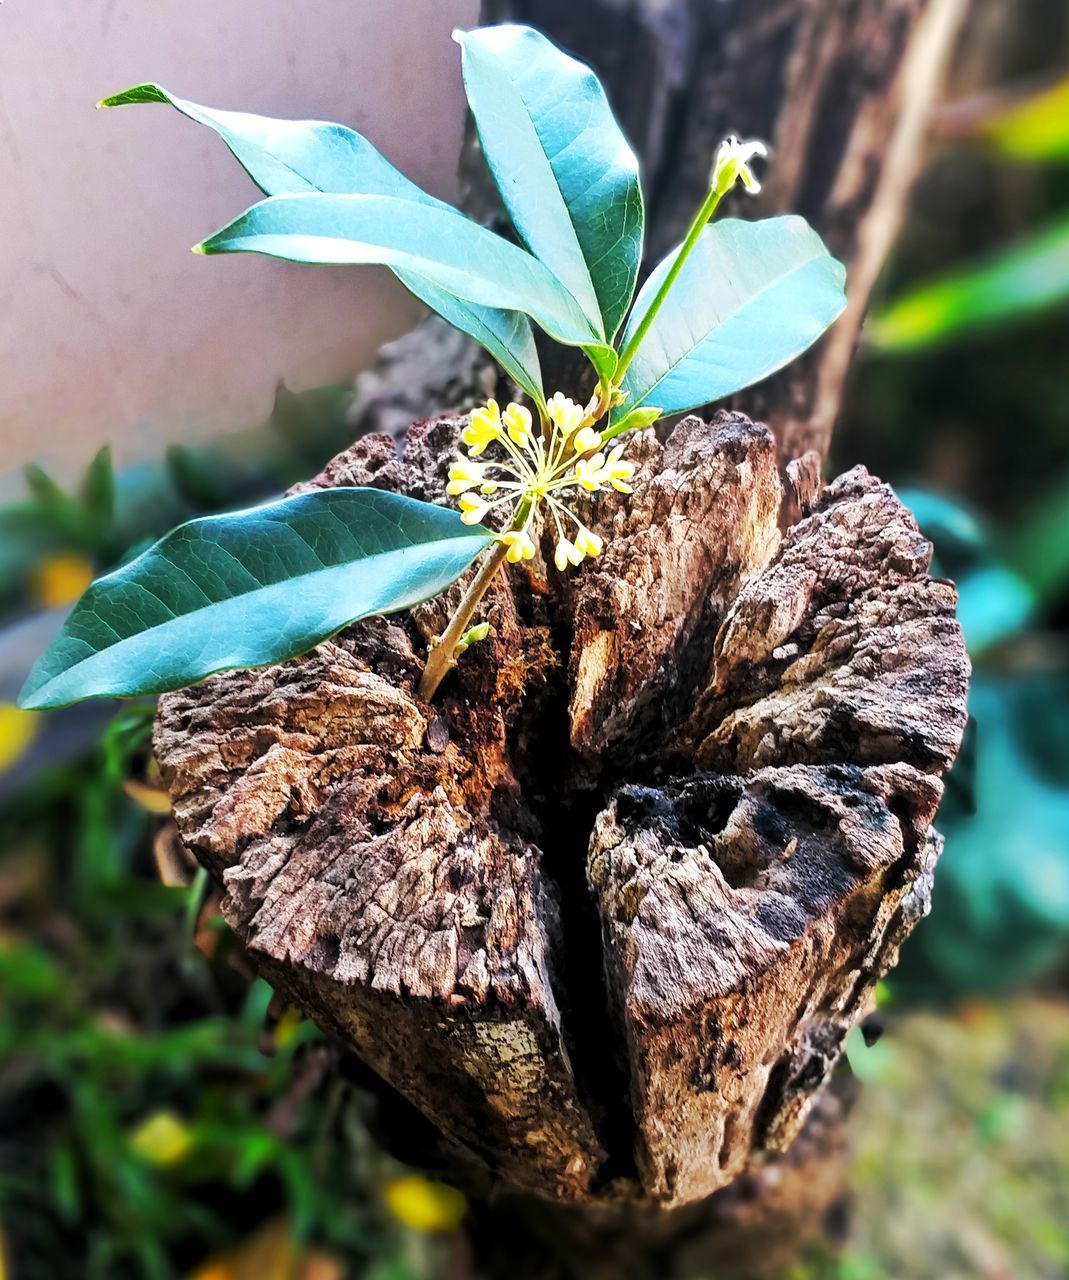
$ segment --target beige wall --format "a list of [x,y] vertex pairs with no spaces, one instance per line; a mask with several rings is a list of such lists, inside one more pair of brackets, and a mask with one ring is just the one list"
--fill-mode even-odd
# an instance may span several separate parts
[[190,246],[253,202],[258,194],[219,140],[162,105],[94,111],[101,95],[152,79],[197,102],[270,114],[342,120],[361,130],[404,171],[436,194],[454,200],[463,118],[458,48],[448,37],[453,26],[477,21],[475,0],[9,0],[0,14],[0,476],[35,456],[71,475],[106,441],[124,464],[155,455],[168,440],[196,438],[258,420],[267,413],[278,378],[296,390],[345,377],[365,366],[378,344],[409,327],[419,310],[389,275],[376,269],[300,267],[247,255],[212,259],[191,255]]

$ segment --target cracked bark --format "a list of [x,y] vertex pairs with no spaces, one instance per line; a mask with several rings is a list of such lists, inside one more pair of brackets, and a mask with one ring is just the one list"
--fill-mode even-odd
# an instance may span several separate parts
[[[565,580],[539,560],[497,582],[486,607],[494,634],[462,662],[430,707],[413,693],[428,638],[440,630],[450,599],[351,627],[303,659],[260,671],[228,673],[161,700],[155,744],[182,838],[225,888],[224,911],[257,966],[283,992],[351,1047],[438,1126],[472,1186],[588,1205],[686,1207],[760,1169],[791,1145],[840,1054],[844,1036],[925,905],[938,842],[930,823],[964,726],[967,665],[950,585],[927,576],[929,548],[891,491],[858,468],[818,493],[804,466],[781,482],[772,435],[739,414],[720,413],[710,426],[690,416],[661,441],[650,431],[634,444],[641,480],[634,494],[592,497],[588,519],[607,541],[606,555]],[[370,484],[438,501],[463,418],[418,423],[400,457],[388,437],[367,437],[331,463],[313,485]],[[802,516],[781,535],[782,506]]]

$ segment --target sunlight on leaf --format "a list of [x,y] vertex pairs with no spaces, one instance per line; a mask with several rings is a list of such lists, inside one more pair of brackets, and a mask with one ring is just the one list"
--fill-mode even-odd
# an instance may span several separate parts
[[880,310],[866,325],[865,337],[875,349],[890,353],[911,351],[997,324],[1023,319],[1069,300],[1069,220],[1057,224],[991,260],[920,285]]
[[338,488],[306,493],[238,513],[199,519],[179,527],[137,558],[94,584],[78,603],[55,641],[30,674],[21,697],[22,705],[36,710],[90,697],[147,695],[178,688],[223,669],[261,666],[295,657],[359,618],[407,609],[447,588],[493,538],[486,529],[464,525],[454,511],[376,489]]
[[1069,78],[1063,80],[984,121],[980,132],[1005,154],[1025,160],[1069,160]]

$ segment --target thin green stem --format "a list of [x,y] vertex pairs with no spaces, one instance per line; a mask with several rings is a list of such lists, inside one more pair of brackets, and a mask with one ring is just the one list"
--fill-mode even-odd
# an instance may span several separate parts
[[[489,551],[438,641],[431,648],[418,688],[418,697],[428,702],[432,699],[441,682],[456,664],[456,650],[478,606],[507,557],[508,547],[504,542],[497,542]],[[529,499],[521,504],[511,525],[510,530],[518,530],[523,528],[530,513],[531,503]]]
[[705,227],[714,215],[724,193],[712,188],[694,218],[676,257],[657,292],[620,356],[614,379],[617,386],[621,383],[624,375],[651,326],[655,318]]

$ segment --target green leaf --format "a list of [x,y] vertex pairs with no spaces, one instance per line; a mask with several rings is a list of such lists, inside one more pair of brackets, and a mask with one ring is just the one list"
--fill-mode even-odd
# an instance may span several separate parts
[[265,665],[295,657],[359,618],[407,609],[447,588],[492,539],[484,528],[465,526],[455,512],[398,495],[365,488],[338,488],[299,495],[239,513],[198,519],[177,528],[133,561],[92,585],[75,607],[55,642],[34,667],[22,692],[19,704],[35,710],[93,697],[148,695],[178,688],[225,669]]
[[1069,476],[1064,476],[1050,490],[1031,499],[1027,513],[1022,516],[1019,525],[1011,539],[1008,551],[1009,557],[1020,574],[1029,583],[1039,600],[1049,603],[1063,591],[1069,578]]
[[528,316],[516,311],[476,305],[434,285],[414,272],[395,269],[394,273],[407,289],[455,328],[467,334],[487,350],[511,379],[540,407],[544,407],[545,399],[538,354]]
[[[754,222],[726,219],[705,228],[628,370],[623,385],[630,398],[612,414],[614,423],[626,416],[627,405],[653,403],[666,414],[690,409],[732,394],[782,368],[814,342],[845,307],[844,267],[828,253],[820,238],[801,217],[789,216]],[[641,291],[624,335],[624,345],[639,323],[675,258],[676,249],[658,265]]]
[[1005,154],[1028,161],[1069,161],[1069,77],[985,118],[981,123],[979,132]]
[[599,81],[588,67],[563,53],[542,35],[526,26],[504,24],[454,34],[463,51],[464,83],[486,159],[514,224],[526,244],[568,288],[604,336],[613,337],[633,297],[642,251],[644,213],[637,158],[619,127]]
[[866,327],[866,337],[881,351],[900,352],[931,346],[965,333],[1029,316],[1069,300],[1069,220],[1065,220],[980,266],[960,271],[920,285],[879,312]]
[[295,262],[339,264],[379,264],[417,273],[432,285],[470,303],[497,307],[507,299],[510,309],[527,313],[554,339],[615,360],[615,354],[600,339],[572,296],[541,261],[447,206],[433,206],[391,196],[303,194],[272,197],[259,203],[197,247],[203,253],[255,252]]
[[[102,100],[101,107],[141,103],[168,103],[188,118],[215,131],[256,184],[267,196],[313,193],[395,196],[452,212],[451,207],[429,195],[394,167],[365,137],[342,125],[317,121],[292,121],[211,108],[177,97],[159,84],[143,84]],[[486,348],[508,375],[541,406],[544,402],[539,360],[527,317],[514,311],[471,304],[436,286],[414,272],[397,269],[394,274],[421,301]]]

